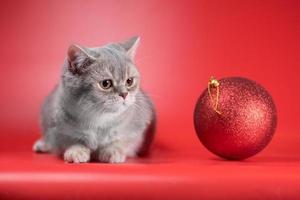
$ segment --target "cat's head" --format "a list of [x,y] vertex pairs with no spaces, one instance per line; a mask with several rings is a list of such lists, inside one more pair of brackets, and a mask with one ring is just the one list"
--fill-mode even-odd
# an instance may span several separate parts
[[68,50],[67,57],[67,62],[65,65],[62,78],[64,87],[71,95],[74,100],[87,111],[90,109],[95,111],[111,113],[116,112],[120,112],[133,105],[136,99],[136,95],[139,89],[140,77],[139,73],[134,64],[134,58],[139,42],[139,37],[133,37],[127,41],[120,43],[114,43],[103,46],[104,47],[92,48],[83,47],[76,45],[71,45]]

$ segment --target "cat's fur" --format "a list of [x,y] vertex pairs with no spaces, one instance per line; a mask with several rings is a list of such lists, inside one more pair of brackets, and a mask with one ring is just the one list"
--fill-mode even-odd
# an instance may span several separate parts
[[[77,163],[87,162],[93,159],[103,162],[115,163],[124,162],[128,156],[134,156],[138,154],[147,152],[154,134],[155,118],[154,108],[149,97],[140,89],[140,75],[134,64],[134,57],[139,41],[139,37],[135,37],[123,43],[114,43],[106,45],[102,47],[94,48],[81,47],[77,45],[71,45],[68,50],[67,58],[63,66],[61,79],[58,85],[46,99],[42,107],[41,116],[41,125],[43,136],[33,146],[33,150],[37,152],[53,152],[63,155],[65,161]],[[108,91],[100,87],[99,82],[110,78],[113,82],[113,86]],[[134,77],[133,85],[130,87],[126,87],[126,79]]]

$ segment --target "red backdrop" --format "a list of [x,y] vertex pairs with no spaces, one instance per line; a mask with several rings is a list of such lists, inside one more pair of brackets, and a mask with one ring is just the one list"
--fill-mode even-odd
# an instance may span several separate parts
[[137,54],[137,64],[141,72],[143,88],[153,97],[158,113],[158,130],[155,144],[161,147],[200,152],[199,160],[213,156],[201,145],[196,136],[193,125],[193,113],[195,102],[202,91],[206,88],[209,77],[213,75],[219,78],[231,76],[242,76],[255,80],[265,87],[274,98],[278,111],[278,127],[273,141],[259,156],[265,156],[268,152],[284,156],[299,156],[299,141],[292,138],[298,137],[300,105],[299,80],[299,71],[300,0],[254,0],[250,1],[230,0],[173,1],[169,0],[141,1],[137,0],[121,1],[41,1],[37,0],[21,1],[1,1],[0,14],[0,59],[0,83],[1,87],[0,110],[0,150],[18,150],[30,151],[32,143],[39,135],[38,118],[41,102],[58,81],[61,67],[68,47],[72,42],[89,46],[99,46],[108,42],[124,40],[134,35],[141,35],[141,44]]
[[[273,143],[279,142],[281,137],[286,134],[297,134],[299,127],[300,97],[298,84],[299,62],[299,38],[300,32],[299,13],[300,1],[234,1],[79,1],[40,1],[6,1],[1,4],[0,21],[1,31],[0,44],[1,90],[0,109],[1,131],[1,138],[12,137],[7,131],[17,137],[22,134],[38,136],[38,115],[41,102],[57,82],[68,45],[74,43],[91,46],[99,46],[108,42],[122,40],[135,35],[141,35],[141,43],[137,56],[137,63],[141,72],[143,86],[153,98],[157,107],[159,119],[159,133],[157,139],[180,146],[190,143],[200,146],[193,129],[192,117],[195,102],[212,74],[217,77],[236,76],[243,76],[257,81],[265,87],[273,96],[277,106],[279,119],[278,128]],[[293,148],[293,145],[285,144],[285,148]]]

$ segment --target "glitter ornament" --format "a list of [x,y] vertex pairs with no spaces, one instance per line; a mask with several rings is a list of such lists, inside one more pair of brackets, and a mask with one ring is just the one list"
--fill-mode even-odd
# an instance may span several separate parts
[[213,153],[223,158],[231,160],[241,160],[252,156],[264,149],[271,140],[275,131],[277,122],[277,117],[276,108],[272,98],[266,90],[254,81],[245,78],[235,77],[225,78],[218,81],[212,77],[208,83],[208,87],[201,95],[198,100],[194,113],[194,125],[199,139],[206,148]]

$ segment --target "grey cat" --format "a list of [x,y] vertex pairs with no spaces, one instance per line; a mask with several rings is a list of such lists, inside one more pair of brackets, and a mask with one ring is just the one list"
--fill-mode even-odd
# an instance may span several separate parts
[[147,153],[154,135],[155,123],[155,114],[154,107],[150,99],[140,88],[140,75],[134,63],[134,58],[139,42],[139,37],[134,37],[122,43],[114,43],[106,45],[102,47],[93,48],[81,47],[77,45],[71,45],[68,50],[67,58],[63,66],[61,79],[58,85],[46,99],[42,107],[41,114],[41,125],[43,136],[33,144],[33,150],[37,152],[52,152],[63,156],[66,162],[80,163],[89,162],[92,158],[101,162],[118,163],[125,162],[126,158]]

